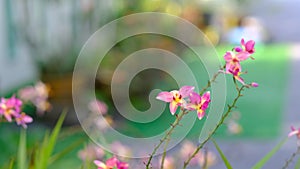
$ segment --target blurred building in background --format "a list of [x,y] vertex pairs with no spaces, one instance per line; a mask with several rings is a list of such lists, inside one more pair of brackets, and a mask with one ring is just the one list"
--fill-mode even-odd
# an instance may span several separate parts
[[[49,84],[52,92],[51,96],[57,103],[69,105],[72,103],[71,94],[72,70],[77,57],[86,40],[103,25],[117,18],[134,13],[143,12],[163,12],[181,17],[191,22],[204,32],[213,44],[228,43],[238,43],[241,37],[252,38],[258,42],[264,43],[269,42],[285,42],[300,41],[299,31],[300,23],[300,12],[299,7],[300,1],[266,0],[198,0],[178,1],[160,0],[148,0],[144,1],[136,0],[113,0],[109,1],[101,0],[56,0],[50,1],[42,0],[38,1],[32,0],[2,0],[0,4],[0,82],[0,94],[8,94],[25,85],[40,79]],[[115,57],[111,64],[122,58],[124,50],[130,51],[138,47],[144,48],[148,45],[170,50],[176,49],[176,44],[167,39],[147,41],[152,38],[140,38],[136,44],[131,42],[132,46],[118,46],[111,53]],[[96,87],[102,88],[106,83],[105,79],[111,78],[102,76],[96,82]]]

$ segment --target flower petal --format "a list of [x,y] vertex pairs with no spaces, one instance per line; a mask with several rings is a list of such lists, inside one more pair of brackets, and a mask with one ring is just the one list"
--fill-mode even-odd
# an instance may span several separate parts
[[242,38],[240,43],[241,43],[242,46],[245,47],[245,42],[244,38]]
[[227,62],[230,62],[232,59],[234,55],[234,53],[230,51],[227,51],[224,56],[224,60]]
[[170,111],[173,116],[175,114],[178,107],[177,103],[173,101],[172,101],[169,106]]
[[240,47],[238,46],[233,49],[237,52],[240,52],[244,50]]
[[109,159],[106,161],[106,165],[109,169],[110,168],[116,167],[117,163],[119,162],[117,158],[115,157],[113,157]]
[[129,165],[128,163],[124,162],[120,162],[117,164],[117,168],[120,169],[128,169]]
[[201,98],[201,99],[205,99],[203,100],[210,102],[210,91],[207,91],[206,94],[205,92]]
[[190,99],[191,103],[198,104],[196,103],[200,103],[201,99],[201,97],[198,93],[194,92],[193,91],[190,95]]
[[236,55],[239,61],[243,61],[249,58],[250,56],[251,55],[247,52],[240,52]]
[[94,160],[94,164],[99,168],[97,169],[107,169],[106,163],[105,165],[103,162],[96,160]]
[[187,103],[189,104],[186,104],[184,108],[191,111],[196,109],[196,105],[192,103]]
[[251,54],[255,52],[254,45],[255,47],[255,42],[256,41],[250,40],[245,44],[245,50]]
[[201,120],[205,115],[205,111],[201,110],[199,110],[198,112],[197,110],[198,119]]
[[234,76],[234,78],[244,85],[245,85],[245,83],[243,79],[244,78],[242,78],[239,76]]
[[161,100],[165,102],[171,102],[173,99],[173,94],[170,92],[161,92],[157,95],[156,99]]
[[297,130],[295,130],[291,132],[288,134],[288,137],[290,137],[294,135],[296,135],[300,132]]
[[179,89],[179,93],[183,98],[188,97],[195,88],[194,86],[184,86]]

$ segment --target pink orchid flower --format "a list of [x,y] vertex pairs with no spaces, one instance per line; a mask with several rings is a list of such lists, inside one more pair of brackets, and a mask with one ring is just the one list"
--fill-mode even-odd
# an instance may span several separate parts
[[233,75],[234,78],[244,85],[245,85],[245,83],[242,77],[240,77],[241,73],[242,75],[241,68],[240,66],[235,66],[237,67],[232,68],[232,71],[230,68],[229,73]]
[[205,111],[208,107],[211,100],[210,99],[210,93],[209,91],[205,93],[201,96],[197,93],[196,92],[192,92],[190,95],[190,99],[191,103],[187,104],[187,107],[185,107],[189,110],[196,110],[197,112],[198,118],[201,120],[205,115]]
[[243,37],[241,40],[241,47],[236,47],[234,48],[236,52],[246,52],[250,54],[253,54],[255,51],[254,47],[255,45],[255,41],[251,40],[250,40],[246,42],[245,41]]
[[288,137],[290,137],[294,135],[296,135],[299,140],[300,138],[300,127],[299,129],[295,129],[292,125],[291,127],[291,131],[292,130],[288,135]]
[[184,106],[185,105],[185,101],[184,98],[188,97],[193,91],[195,87],[191,86],[184,86],[180,88],[178,92],[178,90],[174,90],[170,92],[160,92],[156,98],[156,99],[161,100],[165,102],[166,102],[170,103],[169,108],[172,115],[174,115],[179,105],[180,106]]
[[102,161],[95,160],[94,163],[98,168],[99,169],[116,169],[114,168],[121,169],[128,169],[129,166],[128,163],[123,162],[119,161],[116,157],[113,157],[109,159],[105,162],[107,163],[100,162]]
[[235,54],[234,52],[230,51],[229,51],[225,53],[224,58],[226,62],[226,73],[230,73],[231,70],[232,72],[234,68],[239,68],[241,70],[240,62],[246,60],[250,55],[246,53],[241,53]]
[[17,125],[22,125],[23,128],[27,128],[27,123],[30,123],[34,120],[29,116],[27,115],[23,112],[16,117],[15,118]]
[[14,96],[8,99],[2,98],[1,97],[0,106],[0,116],[4,116],[8,122],[11,122],[13,117],[16,117],[20,113],[22,104],[22,101],[18,99]]

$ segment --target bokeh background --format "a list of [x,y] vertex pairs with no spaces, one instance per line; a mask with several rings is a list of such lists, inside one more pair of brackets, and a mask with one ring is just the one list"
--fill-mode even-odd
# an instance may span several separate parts
[[[29,131],[33,132],[28,144],[32,144],[42,136],[45,130],[52,127],[62,110],[67,107],[69,112],[65,121],[65,129],[67,134],[70,129],[76,129],[76,136],[67,137],[59,144],[57,150],[74,139],[84,137],[88,139],[80,129],[73,107],[72,98],[72,74],[74,65],[81,48],[90,36],[102,26],[117,18],[134,13],[145,12],[163,12],[184,18],[192,23],[205,33],[207,37],[216,48],[221,59],[226,51],[239,43],[242,36],[247,40],[252,39],[256,41],[256,48],[255,61],[247,61],[244,65],[244,70],[249,71],[243,77],[250,82],[255,81],[259,83],[261,87],[247,91],[231,117],[216,135],[222,149],[236,168],[249,168],[282,139],[288,134],[290,125],[299,125],[299,106],[298,102],[300,95],[299,89],[300,57],[300,19],[299,2],[295,0],[263,0],[259,1],[241,0],[175,0],[149,0],[145,1],[113,0],[109,1],[99,0],[55,0],[49,1],[19,0],[2,0],[0,4],[0,96],[10,96],[21,88],[42,81],[49,86],[52,109],[43,116],[35,117],[35,123],[29,126]],[[129,38],[115,45],[101,64],[102,71],[98,72],[95,84],[97,97],[108,105],[109,113],[121,132],[131,135],[146,137],[164,130],[162,126],[171,122],[172,118],[167,109],[159,119],[150,124],[139,124],[123,119],[114,107],[110,93],[110,81],[114,70],[122,60],[131,53],[138,50],[151,47],[164,49],[175,53],[179,53],[179,57],[186,58],[192,57],[190,51],[182,44],[172,39],[163,36],[153,35],[142,35]],[[132,82],[130,90],[131,100],[135,107],[142,111],[150,107],[147,101],[149,91],[154,88],[168,89],[177,88],[176,82],[168,75],[157,70],[145,70],[137,75]],[[0,124],[0,162],[4,163],[15,153],[18,140],[18,129],[12,125]],[[272,162],[267,164],[269,168],[277,168],[282,165],[296,146],[295,140],[291,139],[274,158]],[[79,164],[76,150],[60,162],[69,164],[70,168]],[[197,132],[204,122],[197,122],[187,138],[194,139],[198,137]],[[229,82],[227,101],[233,100],[235,88],[231,88],[232,84]],[[190,66],[202,70],[204,66],[194,65],[190,61]],[[221,160],[212,167],[223,168]],[[203,74],[204,80],[203,85],[208,80],[204,70]],[[27,112],[35,112],[34,108],[28,107]],[[209,143],[208,148],[214,150]]]

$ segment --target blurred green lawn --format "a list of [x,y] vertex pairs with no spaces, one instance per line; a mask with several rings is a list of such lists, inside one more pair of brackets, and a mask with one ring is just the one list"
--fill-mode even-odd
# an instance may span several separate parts
[[[289,64],[290,60],[288,56],[288,45],[270,45],[266,46],[258,46],[257,52],[254,56],[256,61],[249,60],[243,63],[243,69],[248,71],[249,73],[243,76],[247,82],[258,82],[260,87],[244,91],[245,96],[240,99],[237,110],[241,113],[240,122],[244,130],[242,134],[237,136],[230,136],[230,138],[234,138],[238,137],[243,138],[273,138],[278,136],[282,122],[282,118],[284,115],[284,107],[286,94],[287,80],[289,69]],[[118,130],[129,135],[144,137],[163,132],[173,121],[175,117],[170,114],[168,109],[166,108],[165,112],[156,120],[150,123],[144,124],[136,123],[128,121],[119,123]],[[14,127],[10,127],[10,124],[0,124],[0,167],[4,164],[8,162],[11,157],[16,154],[19,136],[18,130]],[[77,151],[85,145],[82,145],[50,167],[51,168],[76,168],[80,168],[81,162],[77,157]],[[46,128],[35,127],[31,126],[28,135],[28,146],[33,147],[36,143],[36,141],[41,139]],[[62,148],[80,138],[87,138],[84,133],[78,133],[70,137],[61,138],[55,150],[57,152]],[[189,134],[189,138],[198,138],[198,134],[205,120],[206,119],[197,122]],[[232,85],[231,78],[228,78],[228,83],[227,100],[229,104],[234,97],[236,92]],[[217,48],[221,58],[224,52],[231,47],[225,46]],[[224,127],[217,132],[218,136],[228,138]]]

